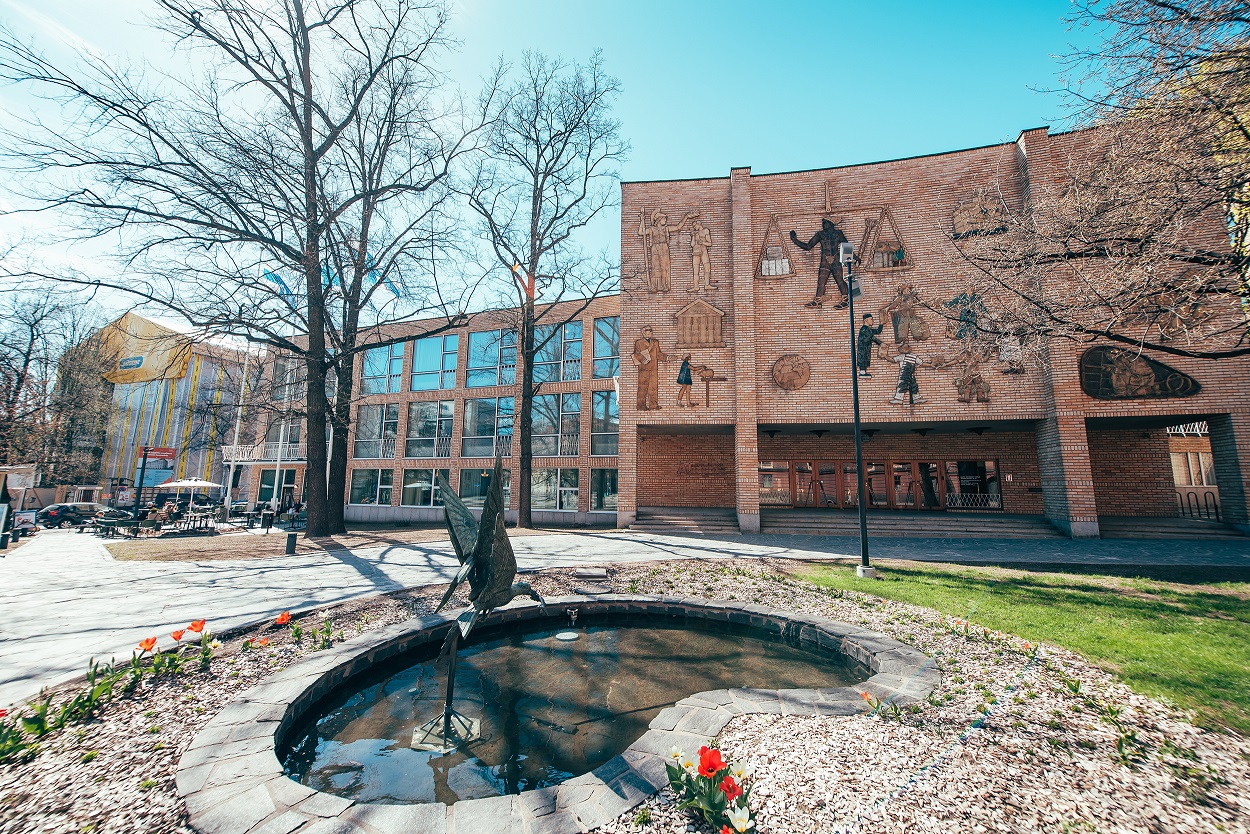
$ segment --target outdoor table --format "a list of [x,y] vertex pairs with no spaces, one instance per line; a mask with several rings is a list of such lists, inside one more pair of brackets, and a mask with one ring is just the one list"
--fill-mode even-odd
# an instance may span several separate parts
[[109,519],[96,519],[93,526],[98,529],[101,535],[106,538],[112,538],[116,531],[117,521]]
[[259,521],[261,514],[259,511],[248,511],[243,514],[245,518],[246,527],[250,529],[254,528]]

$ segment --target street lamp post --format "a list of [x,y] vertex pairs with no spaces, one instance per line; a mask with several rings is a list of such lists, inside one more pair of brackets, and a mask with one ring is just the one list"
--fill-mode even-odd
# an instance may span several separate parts
[[846,271],[850,343],[853,411],[853,427],[855,443],[858,496],[857,500],[860,543],[860,563],[857,567],[857,576],[864,578],[876,578],[876,569],[870,566],[866,516],[866,501],[858,382],[856,319],[854,309],[855,288],[852,267],[854,255],[853,243],[844,242],[839,245],[839,258]]

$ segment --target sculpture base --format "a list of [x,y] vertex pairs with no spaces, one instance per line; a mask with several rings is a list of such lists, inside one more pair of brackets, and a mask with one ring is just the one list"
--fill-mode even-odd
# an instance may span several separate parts
[[481,736],[481,720],[467,717],[453,710],[451,715],[449,735],[444,735],[444,716],[440,715],[426,722],[415,730],[410,745],[411,749],[426,752],[448,753],[460,744],[478,740]]
[[857,578],[877,578],[877,571],[874,567],[859,565],[856,569]]

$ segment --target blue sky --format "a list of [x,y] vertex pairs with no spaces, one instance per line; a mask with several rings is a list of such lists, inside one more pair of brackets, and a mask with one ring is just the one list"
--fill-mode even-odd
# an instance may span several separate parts
[[[460,52],[445,59],[451,76],[470,94],[500,54],[513,61],[527,48],[582,61],[596,48],[602,49],[608,70],[622,80],[623,92],[617,111],[633,152],[621,172],[626,181],[727,175],[730,167],[749,166],[757,173],[817,168],[932,153],[1011,140],[1024,128],[1062,124],[1063,100],[1047,91],[1059,86],[1058,57],[1089,32],[1070,31],[1063,19],[1072,7],[1067,0],[1016,0],[1012,2],[743,2],[542,0],[453,0],[452,32],[463,42]],[[149,0],[111,0],[106,4],[72,0],[0,0],[0,18],[57,53],[66,43],[162,64],[170,54],[140,23],[155,5]],[[592,229],[582,242],[591,249],[619,250],[619,215],[614,212]]]

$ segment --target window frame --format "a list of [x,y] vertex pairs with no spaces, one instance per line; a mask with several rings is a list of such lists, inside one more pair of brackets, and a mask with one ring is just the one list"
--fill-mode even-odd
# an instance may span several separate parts
[[[451,457],[455,416],[455,400],[417,400],[408,402],[403,454],[404,459],[439,459]],[[433,407],[435,413],[433,419],[434,435],[414,434],[414,428],[419,431],[427,421],[421,418],[418,412],[427,407]],[[430,455],[413,452],[413,443],[430,442]]]
[[[409,391],[421,391],[450,390],[456,388],[456,374],[458,367],[459,333],[445,333],[444,334],[420,337],[413,340],[413,356],[411,370],[409,377]],[[439,342],[435,354],[438,358],[436,370],[418,370],[418,357],[421,352],[421,343]],[[432,379],[436,384],[429,386],[418,386],[418,379]]]
[[[620,315],[615,316],[599,317],[593,320],[592,349],[592,379],[609,379],[620,375]],[[611,322],[611,338],[601,339],[600,322]],[[614,350],[610,353],[600,353],[601,344],[608,350]]]
[[[619,402],[615,390],[610,389],[602,391],[592,391],[591,433],[590,454],[596,457],[611,457],[619,455],[619,439],[620,411]],[[609,404],[615,401],[615,431],[596,431],[596,427],[602,425],[609,425],[613,419],[610,404],[606,409],[601,423],[599,404],[601,400]],[[601,451],[600,438],[612,437],[612,452]]]
[[[381,345],[364,349],[361,353],[361,378],[360,392],[362,396],[393,393],[399,393],[401,389],[405,354],[405,342],[397,342],[387,345]],[[384,374],[368,374],[371,355],[380,351],[387,351],[384,358],[386,369]],[[371,385],[371,381],[383,380],[381,384],[375,383]]]
[[[450,468],[434,468],[416,467],[402,469],[400,492],[400,506],[407,507],[439,507],[444,506],[438,481],[441,474],[450,485]],[[426,485],[418,483],[409,484],[409,473],[423,473],[430,474],[429,492],[429,503],[409,503],[407,499],[409,489],[415,489]]]
[[[462,413],[461,458],[492,458],[496,456],[511,457],[512,436],[515,428],[515,396],[500,397],[468,398],[463,400]],[[494,401],[494,435],[468,434],[470,416],[473,409],[469,403],[483,402]],[[487,454],[473,454],[468,451],[470,441],[480,441],[489,436],[492,438],[491,451]],[[499,403],[508,402],[506,413],[502,413]],[[504,453],[502,438],[507,437],[507,454]]]
[[[348,506],[390,506],[393,500],[394,472],[393,468],[382,468],[363,467],[352,469],[349,481],[348,496]],[[357,473],[374,473],[373,494],[373,500],[361,502],[355,500],[357,491]],[[381,500],[385,491],[385,501]]]
[[[502,385],[516,385],[517,332],[508,328],[484,331],[473,331],[468,334],[465,388],[478,388]],[[475,365],[475,352],[482,353],[481,349],[475,349],[475,337],[483,336],[494,339],[494,364]],[[490,381],[486,381],[485,373],[493,373]],[[483,356],[491,352],[488,347]],[[511,362],[504,361],[510,357]]]
[[[362,404],[357,407],[357,419],[353,429],[352,459],[369,460],[393,459],[395,455],[395,447],[398,433],[399,411],[399,403],[379,403],[377,404]],[[380,417],[376,427],[378,437],[368,436],[361,438],[361,427],[368,427],[370,432],[375,429],[365,418],[366,409],[378,409]],[[377,443],[377,454],[361,454],[362,443]],[[370,447],[363,447],[367,453]]]

